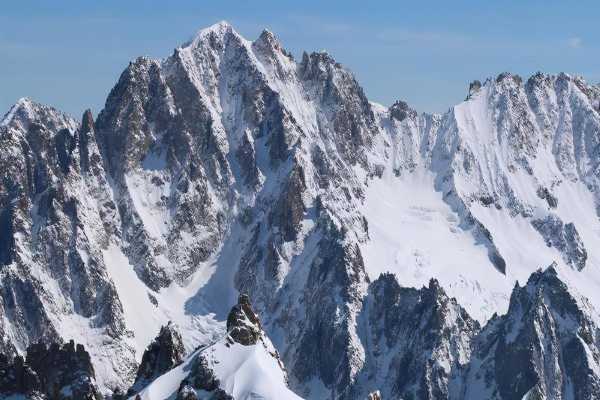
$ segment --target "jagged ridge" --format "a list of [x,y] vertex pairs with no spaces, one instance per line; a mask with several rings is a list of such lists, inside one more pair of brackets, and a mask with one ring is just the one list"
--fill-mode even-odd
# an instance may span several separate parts
[[[563,282],[596,302],[597,263],[598,201],[599,88],[572,76],[536,74],[526,81],[507,73],[470,87],[468,99],[443,115],[419,114],[400,101],[388,109],[370,102],[352,75],[326,53],[305,54],[298,63],[267,30],[254,42],[246,41],[225,22],[205,30],[164,60],[137,59],[124,71],[95,123],[87,112],[81,124],[48,107],[22,99],[0,123],[0,227],[6,234],[0,240],[0,309],[3,352],[22,352],[31,343],[71,338],[86,344],[93,361],[103,366],[99,384],[104,392],[130,386],[142,353],[160,327],[172,318],[181,328],[187,352],[225,332],[226,307],[241,292],[248,293],[290,372],[290,385],[300,394],[314,398],[350,398],[377,389],[385,393],[444,393],[452,388],[454,370],[463,368],[475,322],[458,311],[458,303],[479,322],[507,309],[514,280],[524,282],[535,269],[556,259]],[[370,353],[379,321],[364,322],[378,275],[390,270],[403,286],[422,287],[434,276],[450,301],[445,299],[458,352],[447,350],[448,342],[417,343],[429,351],[442,352],[449,364],[406,379],[396,387],[370,387],[381,378],[364,372],[377,369],[379,355]],[[420,366],[430,358],[422,354],[408,357]]]

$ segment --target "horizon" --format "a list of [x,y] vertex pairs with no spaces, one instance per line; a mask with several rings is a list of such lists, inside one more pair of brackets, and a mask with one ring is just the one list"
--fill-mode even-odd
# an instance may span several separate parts
[[[354,75],[370,101],[388,106],[397,100],[405,101],[418,112],[443,113],[466,98],[469,83],[475,80],[485,81],[507,72],[527,78],[539,71],[549,75],[564,73],[581,77],[591,84],[598,84],[600,71],[586,66],[599,64],[593,59],[600,59],[593,40],[599,29],[580,20],[577,25],[565,24],[558,29],[551,22],[560,17],[568,21],[568,14],[578,14],[580,9],[586,9],[585,18],[593,20],[599,7],[580,4],[567,7],[560,4],[536,2],[521,6],[512,1],[502,6],[486,5],[466,15],[465,11],[474,2],[462,1],[450,7],[440,4],[436,15],[422,5],[388,5],[389,15],[378,12],[365,16],[356,7],[352,10],[341,9],[332,3],[319,8],[319,13],[292,12],[293,6],[267,1],[269,11],[264,16],[247,4],[241,4],[233,11],[230,3],[200,7],[190,1],[177,1],[185,13],[173,7],[150,7],[141,14],[135,4],[127,4],[118,16],[109,13],[110,6],[82,5],[70,0],[60,0],[57,6],[42,5],[32,11],[21,5],[8,5],[0,19],[0,51],[6,61],[0,65],[3,93],[0,97],[0,115],[7,113],[17,100],[24,97],[55,108],[77,118],[89,107],[95,116],[100,112],[110,91],[129,62],[140,56],[163,60],[201,30],[221,21],[227,21],[244,39],[255,40],[263,29],[269,29],[297,61],[303,52],[326,51]],[[504,25],[508,22],[514,25],[509,33]],[[475,32],[478,25],[485,32]],[[529,13],[536,19],[527,19]]]

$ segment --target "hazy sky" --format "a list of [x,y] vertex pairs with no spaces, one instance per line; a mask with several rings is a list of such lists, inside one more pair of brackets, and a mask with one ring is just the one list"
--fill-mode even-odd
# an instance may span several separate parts
[[140,55],[162,58],[172,53],[173,48],[186,41],[198,30],[221,20],[228,20],[246,39],[255,39],[263,28],[268,28],[276,34],[285,47],[298,57],[302,51],[326,50],[355,74],[370,99],[386,105],[403,98],[419,111],[444,111],[465,97],[469,82],[509,71],[528,76],[538,70],[551,73],[564,72],[582,75],[590,82],[600,82],[600,1],[409,1],[240,1],[135,1],[131,0],[75,1],[60,0],[46,1],[3,1],[0,7],[0,116],[20,97],[28,96],[37,101],[55,106],[77,117],[86,108],[92,108],[96,114],[102,107],[109,91],[130,60]]

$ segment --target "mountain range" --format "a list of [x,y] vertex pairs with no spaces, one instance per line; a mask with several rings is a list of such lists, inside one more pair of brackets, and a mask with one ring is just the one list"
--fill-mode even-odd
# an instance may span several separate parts
[[342,399],[600,399],[600,258],[600,87],[575,76],[537,73],[526,80],[509,72],[469,85],[465,100],[442,114],[419,113],[401,100],[388,107],[369,101],[355,77],[326,52],[305,53],[297,61],[267,29],[254,42],[245,39],[224,21],[201,31],[163,60],[139,57],[126,67],[96,118],[87,110],[79,121],[55,109],[23,97],[0,121],[0,395],[36,399]]

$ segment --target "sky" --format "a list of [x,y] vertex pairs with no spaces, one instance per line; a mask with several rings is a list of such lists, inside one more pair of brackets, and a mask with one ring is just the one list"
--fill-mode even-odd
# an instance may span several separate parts
[[253,41],[265,27],[274,32],[284,46],[300,60],[302,52],[326,50],[339,62],[353,72],[370,100],[389,105],[400,98],[419,111],[443,112],[466,97],[469,82],[475,79],[483,80],[508,70],[526,77],[538,71],[550,73],[565,72],[582,76],[590,83],[600,82],[600,2],[581,0],[576,2],[556,1],[356,1],[314,0],[292,1],[218,1],[188,0],[152,1],[118,0],[89,1],[59,0],[47,1],[19,0],[0,4],[0,116],[20,98],[25,96],[60,109],[76,117],[89,107],[96,113],[100,111],[110,90],[129,61],[138,56],[165,58],[202,28],[226,19],[244,37]]

